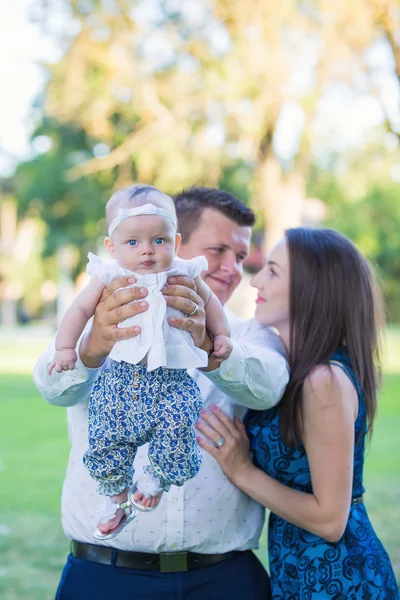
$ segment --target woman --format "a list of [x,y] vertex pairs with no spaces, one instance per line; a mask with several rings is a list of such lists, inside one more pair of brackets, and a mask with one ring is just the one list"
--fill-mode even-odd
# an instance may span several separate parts
[[399,598],[398,589],[388,555],[373,530],[364,505],[362,480],[365,438],[368,430],[370,435],[375,414],[379,359],[377,323],[380,313],[372,276],[367,263],[348,239],[333,230],[296,228],[288,230],[283,240],[271,251],[265,268],[254,277],[252,283],[259,291],[255,317],[263,324],[277,328],[287,349],[292,377],[278,408],[262,412],[250,411],[244,427],[238,420],[232,421],[216,407],[211,413],[203,412],[198,428],[207,437],[198,438],[199,444],[216,458],[230,480],[243,491],[271,510],[269,525],[269,555],[273,599],[378,599]]

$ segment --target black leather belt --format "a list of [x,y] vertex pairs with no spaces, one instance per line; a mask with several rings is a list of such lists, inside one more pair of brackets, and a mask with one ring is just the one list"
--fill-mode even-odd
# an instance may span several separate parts
[[190,571],[214,565],[244,554],[244,552],[238,551],[233,551],[221,554],[202,554],[190,552],[177,552],[156,554],[119,550],[102,546],[72,541],[71,544],[71,552],[74,557],[80,559],[98,563],[123,568],[150,570],[166,573]]

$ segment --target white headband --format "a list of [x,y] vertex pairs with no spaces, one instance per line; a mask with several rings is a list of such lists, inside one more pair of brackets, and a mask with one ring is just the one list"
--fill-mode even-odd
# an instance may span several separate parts
[[119,224],[125,220],[133,216],[144,215],[150,215],[157,214],[167,218],[172,222],[175,227],[177,227],[177,222],[175,214],[170,210],[161,208],[150,203],[135,208],[119,209],[117,215],[111,223],[108,229],[108,233],[110,237]]

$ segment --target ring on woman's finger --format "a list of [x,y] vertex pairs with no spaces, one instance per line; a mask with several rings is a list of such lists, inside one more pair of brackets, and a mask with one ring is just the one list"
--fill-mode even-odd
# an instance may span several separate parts
[[190,317],[191,316],[195,315],[197,313],[198,309],[198,305],[195,303],[194,302],[195,306],[192,312],[187,315],[188,316]]
[[219,436],[221,437],[215,442],[216,447],[221,448],[225,442],[225,438],[223,436]]

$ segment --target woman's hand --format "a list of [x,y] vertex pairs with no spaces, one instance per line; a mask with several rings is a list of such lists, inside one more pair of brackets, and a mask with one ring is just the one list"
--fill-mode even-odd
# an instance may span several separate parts
[[128,287],[137,281],[132,277],[116,278],[105,288],[95,311],[91,330],[84,337],[80,346],[80,356],[83,363],[90,368],[97,368],[103,363],[117,341],[134,337],[140,333],[140,326],[117,328],[118,324],[127,319],[147,310],[149,304],[145,301],[141,301],[148,293],[147,288]]
[[216,459],[226,475],[231,482],[240,487],[239,482],[244,478],[255,468],[251,460],[250,453],[250,443],[244,426],[236,416],[233,421],[229,417],[216,406],[212,406],[210,411],[202,410],[201,415],[201,419],[197,424],[197,428],[207,439],[198,436],[197,440],[199,445]]
[[188,331],[189,331],[193,339],[194,345],[207,351],[211,348],[211,341],[206,330],[206,320],[205,315],[204,302],[198,294],[194,280],[187,276],[179,275],[170,277],[166,285],[162,291],[168,305],[186,314],[186,317],[170,317],[168,320],[171,326]]

